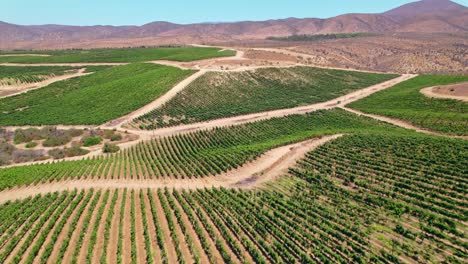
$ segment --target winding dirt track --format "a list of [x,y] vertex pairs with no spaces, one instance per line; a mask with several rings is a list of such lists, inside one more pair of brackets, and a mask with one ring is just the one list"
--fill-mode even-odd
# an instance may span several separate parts
[[[148,140],[154,138],[163,137],[180,134],[184,134],[202,130],[211,129],[217,127],[224,127],[233,125],[237,125],[295,114],[303,114],[321,110],[326,110],[344,106],[350,103],[368,96],[376,92],[386,89],[406,80],[413,78],[418,75],[406,74],[391,80],[365,88],[326,102],[293,108],[276,110],[212,120],[204,122],[164,128],[153,130],[148,130],[126,129],[121,126],[133,120],[133,116],[138,116],[138,114],[146,113],[151,107],[145,107],[136,111],[129,115],[107,123],[107,125],[99,126],[102,129],[116,129],[120,131],[125,131],[139,136],[141,140],[136,140],[118,145],[122,149],[126,149],[135,145],[142,141]],[[103,154],[101,149],[92,151],[86,155],[61,159],[61,161],[71,161],[98,156]],[[152,106],[162,104],[177,94],[171,90],[170,95],[161,97],[162,99],[158,99],[153,102]],[[50,160],[38,161],[9,165],[4,167],[13,167],[37,164],[49,163]],[[79,128],[93,128],[90,126],[56,126],[60,129]],[[181,81],[176,89],[180,90],[187,86],[190,82]],[[31,126],[23,126],[21,127],[4,127],[11,131],[17,128],[27,128]],[[202,73],[199,75],[195,74],[190,77],[192,81],[199,77]]]
[[117,128],[115,129],[120,129],[123,124],[132,120],[153,110],[161,106],[170,100],[174,97],[191,83],[201,76],[207,72],[204,70],[200,70],[187,78],[180,82],[171,89],[166,93],[152,102],[137,110],[127,115],[111,121],[103,127],[111,129]]
[[34,186],[27,186],[14,188],[9,190],[0,191],[0,205],[10,200],[22,199],[39,194],[43,194],[51,192],[78,189],[78,190],[95,188],[119,188],[140,189],[155,188],[198,189],[214,187],[237,188],[255,188],[265,182],[270,181],[286,173],[289,167],[295,165],[296,161],[302,158],[305,154],[330,141],[343,136],[343,134],[326,136],[280,147],[271,150],[265,153],[257,159],[244,165],[237,169],[219,175],[202,178],[184,179],[177,179],[137,180],[101,180],[97,179],[81,180],[73,180],[47,183]]
[[[85,73],[86,69],[87,68],[83,68],[78,70],[78,72],[71,74],[67,74],[49,78],[43,81],[34,83],[29,83],[14,85],[0,86],[0,98],[4,98],[13,96],[28,92],[33,90],[42,88],[47,86],[53,83],[74,78],[89,75],[93,72]],[[5,93],[7,95],[1,95]],[[11,91],[11,93],[8,92]]]
[[368,117],[388,123],[404,128],[418,132],[430,135],[434,135],[446,137],[451,138],[464,139],[468,139],[468,136],[453,136],[440,133],[422,128],[415,126],[408,122],[401,120],[384,116],[377,115],[373,114],[368,114],[354,109],[348,108],[344,106],[340,106],[340,108],[355,114]]
[[129,132],[143,136],[160,137],[186,133],[218,127],[222,127],[247,123],[295,114],[303,114],[313,112],[319,110],[323,110],[330,109],[342,106],[363,98],[368,96],[374,93],[388,88],[415,77],[416,75],[405,74],[394,79],[356,91],[346,95],[333,99],[329,101],[310,105],[292,108],[269,111],[225,118],[212,120],[204,122],[158,129],[150,131],[134,130],[128,129]]
[[[256,160],[236,170],[220,175],[198,179],[130,180],[73,180],[62,182],[54,182],[36,186],[22,187],[0,192],[0,204],[8,200],[24,198],[35,194],[72,189],[107,188],[155,188],[164,187],[184,189],[193,189],[209,187],[248,188],[253,188],[266,181],[271,180],[285,172],[288,167],[292,165],[307,152],[342,135],[328,136],[318,140],[312,140],[278,148],[268,151]],[[368,96],[374,93],[388,88],[417,76],[418,75],[406,74],[391,80],[353,92],[347,95],[322,103],[288,109],[283,109],[232,117],[213,120],[205,122],[159,129],[151,131],[124,129],[122,125],[129,122],[135,118],[160,106],[171,99],[188,85],[206,72],[214,70],[208,69],[202,69],[178,84],[166,94],[147,105],[127,115],[100,126],[100,128],[109,129],[125,130],[140,136],[140,140],[126,143],[119,145],[122,149],[128,148],[144,140],[154,138],[186,133],[218,127],[236,125],[278,117],[282,117],[293,114],[302,114],[320,110],[332,109],[339,107],[351,112],[373,118],[399,126],[425,133],[439,135],[439,134],[412,126],[404,122],[384,117],[366,114],[345,107],[345,105]],[[126,63],[90,63],[85,64],[33,64],[39,66],[61,65],[66,66],[109,65],[122,65]],[[64,159],[73,160],[102,155],[102,151],[96,150],[85,156]],[[245,66],[239,70],[252,70],[260,67],[254,66]],[[232,59],[232,57],[212,59],[213,63],[220,60]],[[236,57],[242,59],[244,54],[238,50]],[[287,54],[304,56],[305,55],[288,51]],[[80,126],[57,126],[63,129]],[[6,64],[14,66],[26,66],[23,64]],[[46,161],[29,163],[30,164],[46,163]],[[181,65],[172,62],[172,66]],[[16,164],[15,166],[22,166],[26,164]],[[19,127],[10,127],[7,129],[14,129]],[[286,50],[274,50],[284,52]]]
[[74,67],[97,66],[113,66],[126,65],[130,63],[34,63],[30,64],[22,63],[0,63],[0,66],[25,66],[29,67],[36,66],[67,66]]

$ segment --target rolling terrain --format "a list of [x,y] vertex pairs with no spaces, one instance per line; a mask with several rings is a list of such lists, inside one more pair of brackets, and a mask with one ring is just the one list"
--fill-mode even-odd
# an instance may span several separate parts
[[58,49],[81,48],[125,47],[136,46],[175,45],[211,43],[241,40],[263,39],[274,36],[282,37],[291,35],[366,32],[372,33],[405,32],[420,32],[432,33],[437,32],[466,34],[468,30],[467,18],[468,10],[465,6],[446,0],[424,0],[402,6],[396,9],[379,14],[347,14],[325,19],[309,18],[302,19],[292,18],[263,21],[247,21],[228,23],[205,23],[184,25],[161,21],[157,21],[140,26],[91,26],[83,27],[77,26],[55,25],[23,26],[0,22],[0,49]]
[[[58,46],[102,47],[106,49],[9,51],[0,51],[0,263],[358,263],[466,263],[468,256],[466,245],[468,202],[467,196],[468,138],[467,77],[463,51],[466,40],[466,8],[447,0],[423,0],[380,14],[351,14],[328,19],[290,19],[275,21],[180,25],[158,22],[142,26],[117,27],[19,26],[0,23],[0,46],[47,48]],[[217,46],[110,48],[117,43],[132,45],[175,40],[185,44],[217,40],[224,44]],[[272,34],[285,38],[265,41]],[[48,41],[36,42],[38,37],[49,37]],[[347,34],[335,35],[316,35],[343,32]],[[348,32],[360,32],[348,38]]]

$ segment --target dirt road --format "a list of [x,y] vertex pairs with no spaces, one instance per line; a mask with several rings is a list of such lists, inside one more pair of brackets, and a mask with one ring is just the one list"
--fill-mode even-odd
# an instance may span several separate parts
[[247,123],[295,114],[303,114],[313,112],[319,110],[323,110],[330,109],[345,105],[368,96],[374,93],[391,87],[399,83],[415,77],[415,75],[406,74],[391,80],[359,90],[326,102],[293,108],[283,109],[245,115],[230,117],[191,124],[164,128],[148,131],[127,129],[128,131],[135,134],[156,137],[160,137],[186,133],[218,127],[222,127]]
[[401,120],[384,116],[377,115],[373,114],[369,114],[343,106],[340,106],[340,108],[355,114],[368,117],[382,121],[388,123],[404,128],[418,132],[431,135],[443,136],[444,137],[462,139],[468,139],[468,136],[452,136],[440,133],[422,128],[415,126],[408,122]]
[[[164,99],[154,101],[151,107],[146,106],[123,118],[109,122],[107,125],[99,126],[102,129],[116,129],[121,132],[126,132],[137,135],[141,138],[135,141],[119,144],[121,150],[129,148],[139,143],[153,138],[164,137],[173,135],[190,133],[196,131],[242,124],[279,117],[282,117],[294,114],[303,114],[321,110],[332,109],[338,107],[344,107],[345,105],[368,96],[374,93],[391,87],[398,83],[402,82],[415,77],[417,75],[403,75],[394,79],[372,86],[351,93],[329,101],[312,105],[293,108],[276,110],[245,115],[212,120],[205,122],[183,125],[152,130],[125,129],[122,125],[143,113],[152,110],[155,105],[162,104],[178,93],[171,90],[169,96],[163,95]],[[103,154],[100,149],[91,152],[84,156],[67,158],[60,161],[71,161],[98,156]],[[14,167],[28,165],[49,163],[51,161],[39,161],[9,165],[5,167]],[[75,127],[85,128],[88,126],[56,126],[60,129],[67,129]],[[181,90],[190,83],[182,81],[176,90]],[[12,131],[18,128],[28,128],[27,125],[22,127],[4,127]],[[190,77],[195,79],[204,74],[199,72],[199,76],[194,74]]]
[[78,72],[72,74],[68,74],[52,77],[40,82],[33,83],[15,84],[17,85],[0,86],[0,98],[4,98],[9,97],[28,92],[29,91],[42,88],[47,86],[53,83],[74,78],[89,75],[93,73],[85,73],[86,69],[87,68],[83,68],[78,70]]
[[10,200],[22,199],[39,194],[43,194],[57,191],[61,191],[77,189],[121,188],[138,189],[155,188],[196,189],[215,187],[236,188],[253,188],[259,186],[263,183],[274,179],[288,172],[288,168],[292,166],[307,153],[326,143],[342,136],[342,134],[326,136],[276,148],[265,153],[257,159],[235,170],[215,176],[201,178],[185,179],[170,179],[138,180],[101,180],[97,179],[83,180],[72,180],[42,184],[34,186],[19,187],[4,191],[0,191],[0,205]]
[[103,126],[102,127],[106,129],[120,129],[123,124],[131,121],[136,118],[149,112],[161,106],[170,100],[191,83],[201,76],[207,72],[204,70],[200,70],[187,78],[180,82],[171,89],[166,93],[152,102],[137,110],[127,115],[111,121]]
[[65,66],[76,67],[95,66],[116,66],[130,64],[128,63],[36,63],[32,64],[20,63],[0,63],[0,66],[22,66],[26,67],[39,66]]

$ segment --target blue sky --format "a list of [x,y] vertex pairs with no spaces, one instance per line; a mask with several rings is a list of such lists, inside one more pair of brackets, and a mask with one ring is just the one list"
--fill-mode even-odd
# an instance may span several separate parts
[[[73,0],[0,0],[1,5],[0,12],[0,21],[24,25],[39,24],[98,25],[140,25],[154,21],[167,21],[184,24],[202,22],[226,22],[246,20],[262,20],[295,17],[301,18],[308,17],[326,18],[346,13],[375,13],[382,12],[406,3],[412,2],[412,0],[328,0],[324,1],[314,0]],[[468,0],[456,0],[455,2],[468,6]]]

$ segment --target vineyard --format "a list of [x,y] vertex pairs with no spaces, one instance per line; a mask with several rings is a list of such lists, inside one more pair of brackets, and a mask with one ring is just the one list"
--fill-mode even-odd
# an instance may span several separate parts
[[76,72],[77,68],[71,67],[56,66],[48,67],[24,67],[4,66],[0,66],[0,86],[6,86],[21,83],[32,83],[39,82],[51,77],[55,76],[64,75],[64,74]]
[[269,149],[326,135],[364,131],[377,133],[397,129],[371,119],[362,117],[340,110],[320,111],[305,115],[295,115],[282,118],[278,118],[242,125],[162,138],[144,142],[113,155],[97,157],[79,161],[69,161],[37,165],[8,168],[0,170],[0,190],[20,185],[70,179],[127,179],[192,178],[203,177],[217,174],[234,169],[243,164],[256,158]]
[[[390,261],[396,260],[397,256],[406,256],[399,259],[405,262],[409,261],[447,263],[464,263],[468,256],[466,248],[467,214],[468,210],[466,195],[467,184],[466,175],[468,152],[468,145],[466,141],[420,136],[403,136],[391,133],[386,135],[357,135],[345,137],[323,146],[308,155],[297,168],[292,170],[292,174],[309,182],[319,190],[333,193],[332,202],[357,208],[345,211],[355,213],[358,207],[363,223],[361,229],[368,237],[370,244],[385,249]],[[318,192],[314,189],[311,193]]]
[[145,64],[132,64],[107,68],[95,68],[99,71],[90,75],[54,83],[46,87],[26,93],[6,98],[0,99],[0,125],[43,125],[66,124],[100,124],[131,112],[149,103],[171,89],[174,85],[194,72],[189,70],[181,70],[177,68],[152,64]]
[[363,88],[397,77],[396,75],[386,74],[378,74],[304,67],[295,67],[293,68],[278,68],[258,69],[253,71],[239,72],[210,72],[197,79],[175,97],[163,106],[144,115],[135,120],[133,126],[148,129],[174,125],[191,123],[213,119],[272,110],[289,108],[327,101]]
[[415,125],[437,131],[453,135],[468,135],[468,107],[467,103],[449,99],[443,99],[429,98],[422,94],[420,90],[427,87],[438,86],[467,81],[468,76],[418,76],[418,77],[400,84],[392,88],[375,94],[350,104],[349,107],[357,109],[367,113],[382,115],[409,121]]
[[234,56],[236,51],[228,50],[222,51],[218,48],[190,47],[175,47],[173,48],[138,48],[116,49],[102,49],[80,50],[64,50],[42,51],[30,51],[0,52],[0,55],[11,54],[9,55],[20,54],[44,54],[52,56],[0,56],[0,63],[24,63],[28,64],[39,63],[103,63],[107,62],[112,63],[139,62],[158,60],[189,61],[230,56]]
[[194,191],[180,191],[164,189],[125,189],[74,191],[47,194],[0,205],[0,262],[46,263],[369,263],[431,262],[464,263],[467,257],[464,234],[466,230],[466,184],[462,168],[466,168],[467,144],[462,141],[399,133],[379,134],[358,133],[327,144],[309,154],[291,170],[290,175],[261,189],[251,191],[217,188]]
[[[217,263],[379,263],[468,263],[468,142],[453,135],[467,136],[468,112],[466,102],[425,97],[420,89],[468,81],[468,76],[454,76],[403,74],[388,74],[308,67],[292,62],[276,62],[268,56],[290,56],[273,52],[260,61],[245,56],[246,45],[238,50],[202,47],[175,47],[79,50],[0,51],[0,63],[25,63],[24,67],[0,66],[0,86],[23,84],[28,87],[0,100],[0,263],[52,264],[74,263]],[[278,37],[279,42],[364,37],[365,33]],[[88,67],[42,66],[38,63],[91,63]],[[164,60],[186,62],[234,55],[234,58],[183,63],[155,61]],[[408,130],[409,123],[428,130]],[[291,55],[294,61],[304,60],[299,56]],[[376,115],[364,115],[349,108]]]

